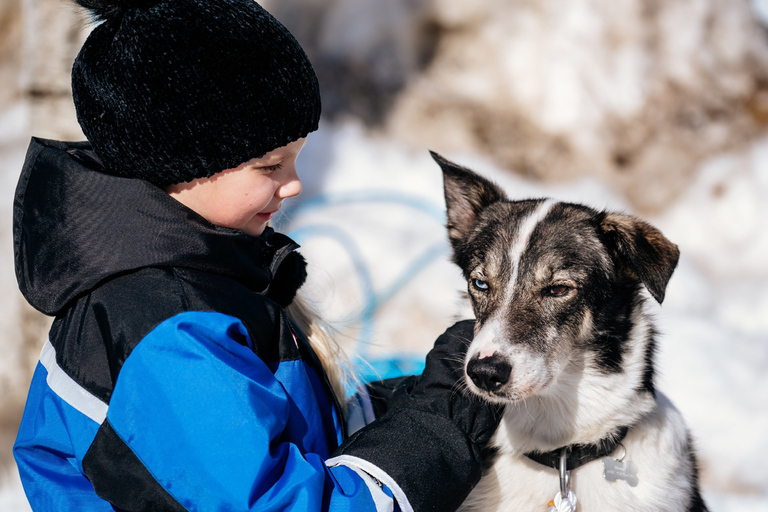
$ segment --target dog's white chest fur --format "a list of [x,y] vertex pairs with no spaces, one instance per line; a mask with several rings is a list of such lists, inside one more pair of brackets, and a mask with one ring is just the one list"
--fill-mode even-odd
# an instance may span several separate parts
[[[634,488],[621,480],[610,482],[603,477],[603,465],[599,458],[573,471],[571,475],[571,488],[577,496],[577,511],[592,512],[678,512],[686,509],[692,490],[690,483],[693,466],[687,451],[687,433],[682,417],[665,396],[658,394],[657,407],[633,426],[622,443],[626,450],[626,459],[637,464],[639,484]],[[499,456],[460,509],[464,512],[509,512],[546,511],[548,503],[559,490],[559,476],[555,468],[547,468],[519,453],[511,443],[515,436],[508,428],[510,423],[505,418],[494,439],[494,443],[499,449]],[[620,447],[613,456],[621,456]]]

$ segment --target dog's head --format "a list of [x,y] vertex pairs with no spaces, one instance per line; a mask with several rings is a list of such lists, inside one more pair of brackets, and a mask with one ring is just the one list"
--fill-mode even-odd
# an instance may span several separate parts
[[635,312],[643,300],[642,286],[661,304],[679,256],[678,248],[651,225],[628,215],[594,210],[585,206],[542,199],[510,201],[500,188],[484,178],[433,153],[444,174],[448,233],[455,263],[460,267],[468,283],[468,291],[477,321],[474,341],[470,345],[465,363],[466,381],[472,391],[492,401],[516,401],[547,392],[569,364],[588,359],[598,372],[617,373],[621,371]]

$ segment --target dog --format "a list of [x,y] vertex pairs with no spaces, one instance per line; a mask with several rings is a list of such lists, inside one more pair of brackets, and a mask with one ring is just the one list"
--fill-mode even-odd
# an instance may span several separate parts
[[497,455],[463,505],[461,512],[587,511],[699,512],[708,511],[699,491],[697,461],[690,436],[680,413],[654,385],[655,330],[645,304],[651,298],[661,303],[679,257],[678,248],[651,225],[632,216],[549,199],[509,200],[500,186],[432,152],[443,172],[448,234],[454,260],[467,280],[469,296],[476,319],[475,334],[466,353],[464,383],[470,392],[490,402],[505,404],[505,414],[491,444]]

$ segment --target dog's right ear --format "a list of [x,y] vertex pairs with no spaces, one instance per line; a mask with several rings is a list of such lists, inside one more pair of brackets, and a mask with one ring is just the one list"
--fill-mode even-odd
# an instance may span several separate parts
[[445,201],[447,209],[447,226],[449,239],[455,247],[464,239],[474,225],[480,212],[495,202],[508,200],[506,196],[502,190],[492,182],[470,170],[460,166],[446,159],[437,153],[430,151],[431,156],[440,166],[443,172]]
[[678,247],[670,241],[656,228],[647,223],[632,216],[618,213],[604,212],[600,224],[606,245],[620,266],[631,270],[645,286],[659,304],[663,302],[667,285],[677,265],[680,253]]

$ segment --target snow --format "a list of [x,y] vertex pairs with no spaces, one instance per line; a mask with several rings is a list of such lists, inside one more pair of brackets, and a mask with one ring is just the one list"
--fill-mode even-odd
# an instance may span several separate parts
[[23,492],[20,480],[16,471],[13,467],[12,470],[7,471],[0,480],[0,511],[5,512],[25,512],[32,511]]
[[[407,102],[401,102],[400,122],[415,130],[440,130],[442,147],[483,147],[464,143],[470,119],[450,108],[430,114],[431,125],[418,115],[430,96],[456,98],[480,105],[491,103],[501,118],[513,104],[548,132],[568,134],[578,148],[593,156],[612,144],[614,125],[601,128],[607,118],[632,119],[631,128],[642,131],[648,105],[672,111],[670,105],[651,101],[669,80],[678,82],[695,108],[699,97],[741,97],[752,85],[751,68],[738,66],[751,51],[751,23],[741,3],[689,1],[658,4],[658,21],[639,23],[641,3],[585,0],[574,2],[473,2],[445,0],[430,3],[409,1],[339,0],[332,2],[305,1],[306,13],[322,10],[325,22],[314,44],[322,55],[370,69],[375,82],[387,89],[404,85]],[[768,512],[768,285],[768,136],[730,152],[714,155],[698,167],[693,185],[649,220],[681,248],[681,259],[662,306],[653,306],[661,334],[657,362],[659,386],[683,413],[695,439],[702,466],[702,489],[712,512]],[[304,192],[276,222],[299,241],[311,267],[306,291],[336,328],[345,347],[371,362],[379,375],[412,371],[440,333],[455,320],[472,314],[462,293],[466,285],[450,257],[445,231],[441,173],[425,147],[414,147],[371,133],[351,120],[334,125],[325,123],[310,138],[300,160]],[[14,274],[10,222],[13,192],[26,149],[30,111],[21,103],[0,112],[0,316],[0,398],[13,391],[21,379],[19,300]],[[632,213],[631,201],[597,177],[545,185],[513,176],[494,165],[489,155],[457,152],[443,155],[499,182],[513,198],[544,196]],[[431,74],[417,76],[418,24],[431,15],[457,37]],[[0,512],[29,511],[14,467],[0,473]],[[672,137],[684,153],[741,137],[741,132],[716,124],[697,128],[695,147]],[[768,0],[750,0],[755,12],[768,26]],[[652,182],[647,187],[664,199],[667,184]],[[475,24],[482,27],[466,40],[460,34]],[[668,138],[676,133],[662,123],[656,129]],[[385,365],[396,354],[399,365]],[[280,2],[264,1],[278,10]],[[599,169],[600,160],[588,157]]]
[[18,347],[16,343],[21,337],[19,321],[21,295],[18,291],[13,264],[13,250],[11,228],[13,197],[20,167],[23,163],[27,143],[19,137],[27,123],[28,110],[19,105],[0,113],[0,288],[3,292],[0,297],[0,306],[3,312],[0,316],[0,345],[5,349],[4,356],[0,358],[0,398],[14,391],[13,387],[24,374],[19,367]]
[[[702,478],[705,496],[714,512],[768,511],[768,435],[768,228],[768,137],[736,153],[716,156],[700,167],[695,183],[677,202],[655,218],[648,219],[681,247],[681,263],[669,286],[666,302],[655,311],[662,334],[658,360],[660,387],[683,412],[694,435],[703,466]],[[457,268],[451,263],[444,228],[441,172],[424,147],[416,149],[370,134],[352,121],[337,125],[322,124],[318,132],[311,135],[300,161],[304,192],[277,223],[299,239],[311,266],[307,289],[318,305],[339,327],[343,344],[371,359],[400,353],[405,363],[423,356],[436,336],[454,320],[470,313],[461,293],[465,285]],[[544,186],[505,173],[480,154],[448,154],[444,155],[497,181],[515,198],[545,196],[631,212],[626,202],[616,192],[594,179]],[[0,283],[8,292],[15,287],[10,247],[11,195],[27,143],[22,135],[26,114],[22,106],[0,113],[0,178],[3,182],[0,209],[3,219]],[[28,511],[15,471],[9,472],[0,488],[0,511]],[[5,292],[0,326],[5,346],[19,329],[13,323],[17,295]],[[14,369],[0,362],[1,376],[11,377]]]

